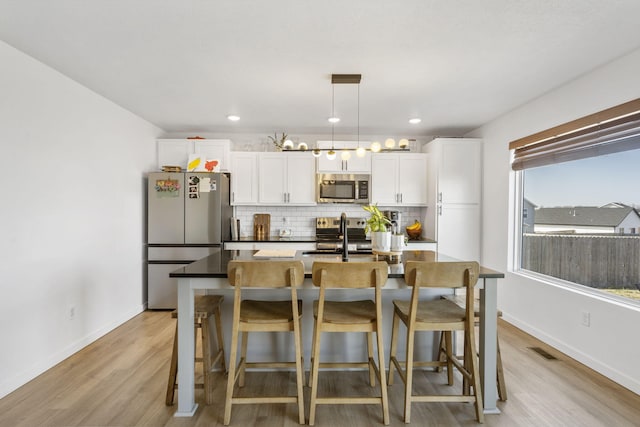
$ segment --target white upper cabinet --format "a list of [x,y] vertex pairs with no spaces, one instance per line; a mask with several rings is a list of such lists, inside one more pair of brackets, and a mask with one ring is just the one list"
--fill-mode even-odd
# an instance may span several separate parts
[[[338,151],[336,158],[332,160],[326,159],[326,151],[323,151],[321,156],[317,158],[317,169],[318,173],[371,173],[371,154],[368,150],[363,157],[358,157],[355,151],[348,151],[351,155],[348,160],[342,160],[339,149],[343,148],[356,149],[359,144],[355,141],[333,141],[333,147]],[[332,147],[332,141],[317,141],[317,148],[328,149]],[[369,147],[369,142],[360,141],[360,147]]]
[[309,153],[259,153],[259,204],[270,205],[316,205],[315,190],[315,158]]
[[258,205],[258,153],[250,152],[231,152],[231,205]]
[[384,206],[425,206],[427,202],[427,155],[420,153],[378,153],[372,156],[371,188],[372,202]]
[[482,147],[480,141],[476,139],[446,139],[437,147],[434,159],[439,165],[437,172],[437,195],[439,203],[480,203],[481,187],[481,151]]
[[160,171],[163,166],[179,166],[186,170],[189,157],[192,154],[199,154],[208,160],[219,160],[219,168],[214,171],[230,171],[230,153],[231,141],[227,139],[157,139],[157,166]]

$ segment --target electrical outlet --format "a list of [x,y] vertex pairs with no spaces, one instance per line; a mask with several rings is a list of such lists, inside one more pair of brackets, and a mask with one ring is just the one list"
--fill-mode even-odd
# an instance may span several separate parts
[[590,326],[590,312],[584,311],[580,314],[582,315],[581,322],[582,325],[588,327]]
[[69,315],[69,319],[73,320],[75,317],[75,306],[71,306],[68,313]]

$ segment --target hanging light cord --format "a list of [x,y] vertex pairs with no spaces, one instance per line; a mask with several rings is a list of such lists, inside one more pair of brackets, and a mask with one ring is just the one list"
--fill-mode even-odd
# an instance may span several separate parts
[[[335,84],[332,84],[332,118],[335,118],[335,113],[334,106],[335,100],[334,102],[335,94]],[[334,150],[334,132],[335,124],[333,120],[332,123],[332,144],[331,149]]]

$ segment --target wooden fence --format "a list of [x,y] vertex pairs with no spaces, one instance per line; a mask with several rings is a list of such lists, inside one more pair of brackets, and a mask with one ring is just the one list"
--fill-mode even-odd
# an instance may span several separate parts
[[537,234],[523,234],[522,268],[594,288],[631,289],[640,289],[640,236]]

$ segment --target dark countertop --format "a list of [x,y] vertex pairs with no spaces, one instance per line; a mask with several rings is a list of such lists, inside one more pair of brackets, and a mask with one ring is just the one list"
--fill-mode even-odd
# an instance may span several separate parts
[[[227,250],[219,249],[208,256],[170,273],[170,277],[179,278],[227,278],[227,265],[230,260],[237,259],[252,260],[255,250]],[[404,262],[411,260],[420,261],[456,261],[452,258],[433,251],[410,251],[404,251],[401,257],[402,263],[390,264],[388,278],[402,278],[404,273]],[[312,265],[315,260],[327,261],[331,260],[340,261],[342,255],[322,254],[306,254],[302,251],[297,251],[294,258],[279,258],[283,259],[297,259],[302,260],[305,266],[305,277],[310,278]],[[504,278],[504,274],[481,266],[480,271],[480,278]],[[350,254],[350,262],[365,261],[374,261],[374,255]]]
[[[315,243],[317,240],[315,236],[299,236],[285,237],[273,236],[269,238],[259,240],[252,236],[250,237],[242,237],[237,240],[229,240],[224,243]],[[408,244],[410,245],[414,243],[437,243],[435,240],[423,237],[416,240],[408,240]]]
[[241,237],[237,240],[229,240],[224,243],[259,243],[257,242],[266,243],[314,243],[317,241],[315,236],[296,236],[286,237],[272,236],[269,238],[259,240],[252,236],[246,237]]

